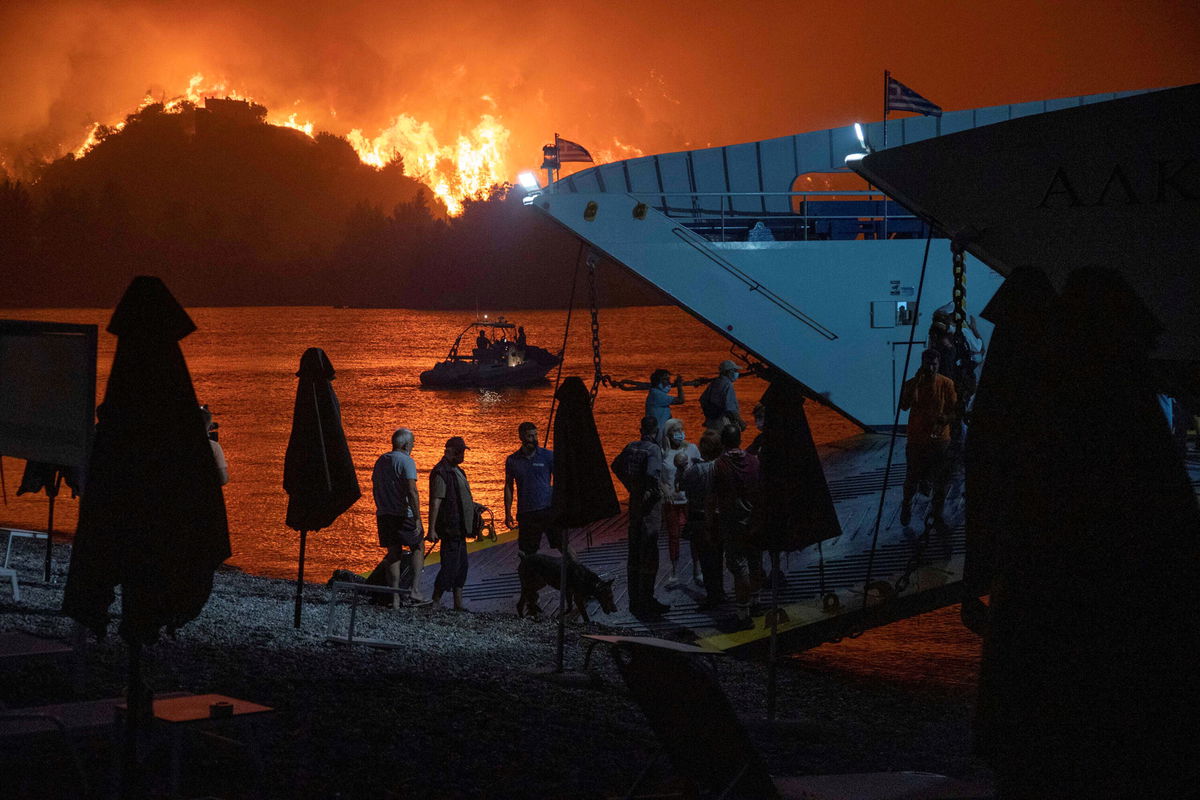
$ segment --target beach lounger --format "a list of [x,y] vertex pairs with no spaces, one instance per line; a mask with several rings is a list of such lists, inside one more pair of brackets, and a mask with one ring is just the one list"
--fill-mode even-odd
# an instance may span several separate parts
[[[945,800],[993,797],[992,788],[929,773],[903,772],[773,778],[719,684],[711,664],[679,650],[624,637],[612,646],[612,654],[623,680],[657,736],[674,775],[688,784],[688,789],[676,795],[653,794],[654,798],[668,796],[749,800],[801,800]],[[649,763],[624,797],[638,798],[638,789],[655,764]]]

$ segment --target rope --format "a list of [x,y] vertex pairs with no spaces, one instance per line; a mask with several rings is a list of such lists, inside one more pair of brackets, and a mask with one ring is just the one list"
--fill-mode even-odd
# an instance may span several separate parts
[[[885,469],[875,521],[863,592],[863,610],[865,611],[867,607],[878,537],[893,459],[901,410],[899,401],[897,402]],[[902,376],[902,381],[908,374],[913,343],[919,318],[919,313],[931,241],[932,229],[928,229],[918,288]]]
[[548,447],[556,410],[557,391],[561,382],[561,378],[572,317],[577,283],[579,272],[579,268],[583,260],[585,245],[581,242],[575,271],[573,277],[564,332],[563,342],[559,355],[560,362],[557,370],[548,421],[543,437],[543,447]]

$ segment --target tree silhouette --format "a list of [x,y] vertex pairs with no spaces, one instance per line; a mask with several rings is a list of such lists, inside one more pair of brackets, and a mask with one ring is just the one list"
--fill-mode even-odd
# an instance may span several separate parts
[[[578,249],[575,239],[521,205],[521,192],[497,186],[486,199],[466,201],[463,215],[449,219],[444,206],[419,182],[404,175],[404,161],[397,155],[381,170],[363,164],[346,139],[323,132],[311,138],[298,131],[266,124],[264,107],[236,100],[208,100],[203,108],[186,103],[171,112],[154,103],[127,117],[124,127],[98,130],[96,145],[83,157],[68,156],[46,165],[32,184],[0,182],[0,264],[12,278],[6,289],[7,305],[111,306],[134,275],[151,273],[163,277],[186,305],[269,304],[337,304],[451,308],[498,307],[553,307],[565,304]],[[658,302],[657,298],[615,270],[606,270],[602,296],[610,303]]]

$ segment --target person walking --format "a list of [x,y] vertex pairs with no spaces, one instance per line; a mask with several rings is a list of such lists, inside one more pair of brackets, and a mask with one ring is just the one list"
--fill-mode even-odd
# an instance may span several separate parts
[[[657,369],[650,375],[650,386],[645,403],[645,414],[657,418],[660,429],[672,418],[671,406],[684,403],[682,376],[676,374],[673,385],[670,377],[670,371],[663,369]],[[674,395],[670,390],[674,385]]]
[[474,518],[474,504],[468,480],[461,466],[465,458],[465,450],[469,449],[462,437],[454,436],[447,440],[442,458],[430,473],[429,528],[431,532],[431,541],[441,541],[440,568],[435,580],[432,604],[439,608],[442,596],[449,589],[452,593],[454,610],[464,611],[462,592],[468,572],[466,541]]
[[[522,445],[505,459],[504,503],[506,527],[518,529],[518,550],[529,555],[539,551],[543,533],[550,546],[557,549],[561,547],[561,532],[554,526],[552,513],[554,454],[551,450],[538,446],[538,430],[534,422],[526,421],[518,425],[518,437]],[[517,510],[515,524],[512,512],[514,487],[516,491]]]
[[[397,428],[391,436],[392,450],[379,456],[373,468],[372,479],[379,545],[388,549],[383,561],[387,571],[388,583],[392,588],[406,590],[393,595],[393,608],[426,604],[419,592],[419,581],[424,559],[423,545],[424,531],[421,519],[416,466],[411,454],[414,438],[412,432],[406,428]],[[407,570],[401,564],[407,551]]]
[[717,377],[708,384],[700,398],[700,404],[705,417],[706,428],[719,431],[728,423],[736,424],[740,430],[745,430],[746,424],[740,415],[740,408],[734,385],[740,374],[739,368],[734,361],[726,359],[719,364]]
[[686,493],[688,504],[684,532],[689,536],[694,562],[699,562],[702,581],[706,596],[697,606],[698,610],[707,611],[716,608],[726,601],[723,571],[723,549],[715,524],[709,525],[707,519],[707,500],[712,487],[715,461],[722,453],[720,436],[715,430],[704,430],[698,445],[699,459],[688,460],[688,456],[678,452],[675,457],[679,485]]
[[678,584],[677,565],[679,560],[681,535],[687,519],[688,498],[686,492],[678,486],[677,458],[683,455],[686,465],[700,460],[700,453],[696,445],[685,440],[683,421],[670,417],[663,426],[660,441],[660,447],[663,453],[662,490],[664,498],[663,513],[663,527],[667,535],[670,570],[666,584],[669,588]]
[[900,524],[906,526],[911,522],[911,503],[917,488],[923,481],[928,481],[932,487],[929,511],[936,526],[944,526],[943,511],[951,469],[950,447],[951,425],[955,419],[957,396],[954,381],[939,373],[940,355],[936,349],[926,349],[922,355],[922,365],[915,376],[903,384],[900,400],[900,410],[910,410],[908,422],[906,451],[907,467],[900,516]]
[[729,424],[721,430],[721,444],[725,451],[714,462],[712,490],[708,496],[709,524],[713,527],[712,514],[716,514],[715,526],[725,553],[726,565],[734,580],[737,621],[737,630],[747,630],[754,627],[750,615],[752,595],[762,583],[765,577],[762,565],[762,553],[754,547],[751,527],[754,504],[759,501],[760,479],[758,458],[741,450],[741,432],[736,425]]
[[627,445],[611,464],[613,472],[629,492],[627,575],[630,611],[635,615],[664,613],[670,609],[669,605],[660,602],[653,596],[659,563],[657,539],[661,526],[662,498],[661,488],[662,466],[662,451],[657,443],[658,421],[654,416],[644,416],[640,424],[641,438]]

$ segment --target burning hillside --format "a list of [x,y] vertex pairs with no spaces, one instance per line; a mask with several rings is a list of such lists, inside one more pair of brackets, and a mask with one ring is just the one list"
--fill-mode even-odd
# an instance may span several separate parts
[[[407,114],[398,114],[388,127],[373,135],[358,128],[351,129],[345,137],[364,164],[380,169],[391,163],[402,163],[405,175],[424,183],[445,206],[451,216],[462,214],[464,200],[484,200],[497,186],[506,183],[509,132],[497,117],[485,113],[471,130],[457,134],[452,143],[442,144],[431,124]],[[162,114],[189,114],[200,108],[230,100],[240,101],[255,109],[268,125],[292,129],[314,139],[316,124],[295,111],[285,115],[271,112],[244,93],[221,81],[208,81],[201,73],[191,76],[187,89],[172,98],[146,96],[133,114],[157,105]],[[85,139],[73,152],[75,158],[84,158],[103,139],[124,129],[127,122],[122,120],[108,123],[93,123]]]

